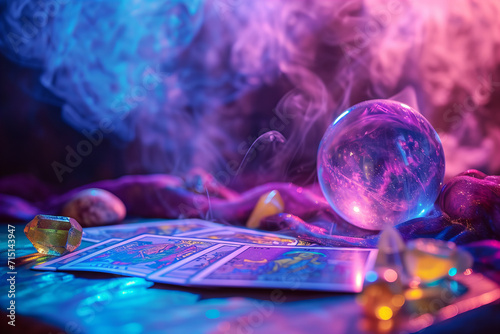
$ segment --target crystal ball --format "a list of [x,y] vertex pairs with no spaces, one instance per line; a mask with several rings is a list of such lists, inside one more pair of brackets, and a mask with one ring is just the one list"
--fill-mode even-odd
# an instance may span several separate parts
[[441,142],[436,132],[430,124],[419,112],[404,104],[390,100],[370,100],[355,105],[344,112],[329,126],[320,144],[317,159],[317,165],[319,182],[324,195],[334,211],[351,224],[370,230],[380,230],[388,224],[393,225],[422,216],[433,207],[443,181],[445,166],[444,154]]

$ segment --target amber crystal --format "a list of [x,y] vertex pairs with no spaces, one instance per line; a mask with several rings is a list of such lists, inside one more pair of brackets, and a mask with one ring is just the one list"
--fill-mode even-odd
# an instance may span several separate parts
[[261,220],[266,217],[276,214],[284,212],[284,203],[282,198],[280,194],[277,190],[273,190],[273,191],[263,194],[259,199],[246,224],[247,227],[252,228],[258,228]]
[[405,255],[406,266],[411,274],[424,282],[432,282],[440,279],[448,275],[453,276],[458,273],[461,273],[467,269],[472,267],[473,263],[473,257],[467,251],[460,249],[452,242],[427,238],[413,239],[407,244],[408,248]]
[[61,216],[37,215],[34,219],[27,224],[24,231],[27,237],[39,253],[51,255],[61,255],[73,251],[80,246],[82,238],[82,228],[78,222],[72,218]]
[[362,294],[358,295],[357,300],[362,307],[366,315],[370,317],[374,317],[380,320],[388,320],[397,314],[405,302],[405,298],[402,294],[402,288],[398,281],[390,283],[382,276],[374,282],[369,284],[366,284],[363,290]]

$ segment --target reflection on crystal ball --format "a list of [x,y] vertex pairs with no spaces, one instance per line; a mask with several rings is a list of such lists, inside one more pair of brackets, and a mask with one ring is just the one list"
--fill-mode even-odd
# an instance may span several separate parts
[[317,163],[319,183],[326,198],[334,210],[344,219],[354,225],[368,230],[379,230],[388,224],[394,225],[423,215],[433,206],[443,181],[445,166],[444,154],[439,137],[428,121],[417,111],[404,104],[389,100],[372,100],[357,104],[344,112],[329,126],[320,144]]

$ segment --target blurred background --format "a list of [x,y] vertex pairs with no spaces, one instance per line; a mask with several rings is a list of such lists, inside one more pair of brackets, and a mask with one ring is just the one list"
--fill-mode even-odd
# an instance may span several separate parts
[[271,181],[289,181],[304,185],[315,182],[317,148],[327,126],[349,106],[368,99],[387,98],[403,92],[439,132],[445,150],[448,178],[472,167],[493,175],[500,171],[500,2],[493,0],[374,0],[254,1],[232,0],[140,1],[0,0],[0,178],[14,180],[18,177],[37,179],[58,192],[91,182],[131,174],[165,173],[183,176],[197,169],[204,170],[223,184],[239,190]]

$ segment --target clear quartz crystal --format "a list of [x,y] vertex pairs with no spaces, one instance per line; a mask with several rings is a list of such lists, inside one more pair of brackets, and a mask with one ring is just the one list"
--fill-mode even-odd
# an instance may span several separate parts
[[328,128],[321,142],[318,153],[318,177],[323,193],[334,210],[343,218],[352,224],[365,229],[380,230],[387,224],[394,225],[423,215],[431,209],[437,197],[443,180],[445,168],[444,154],[440,140],[436,132],[429,123],[419,112],[404,104],[390,100],[373,100],[358,104],[345,111]]

